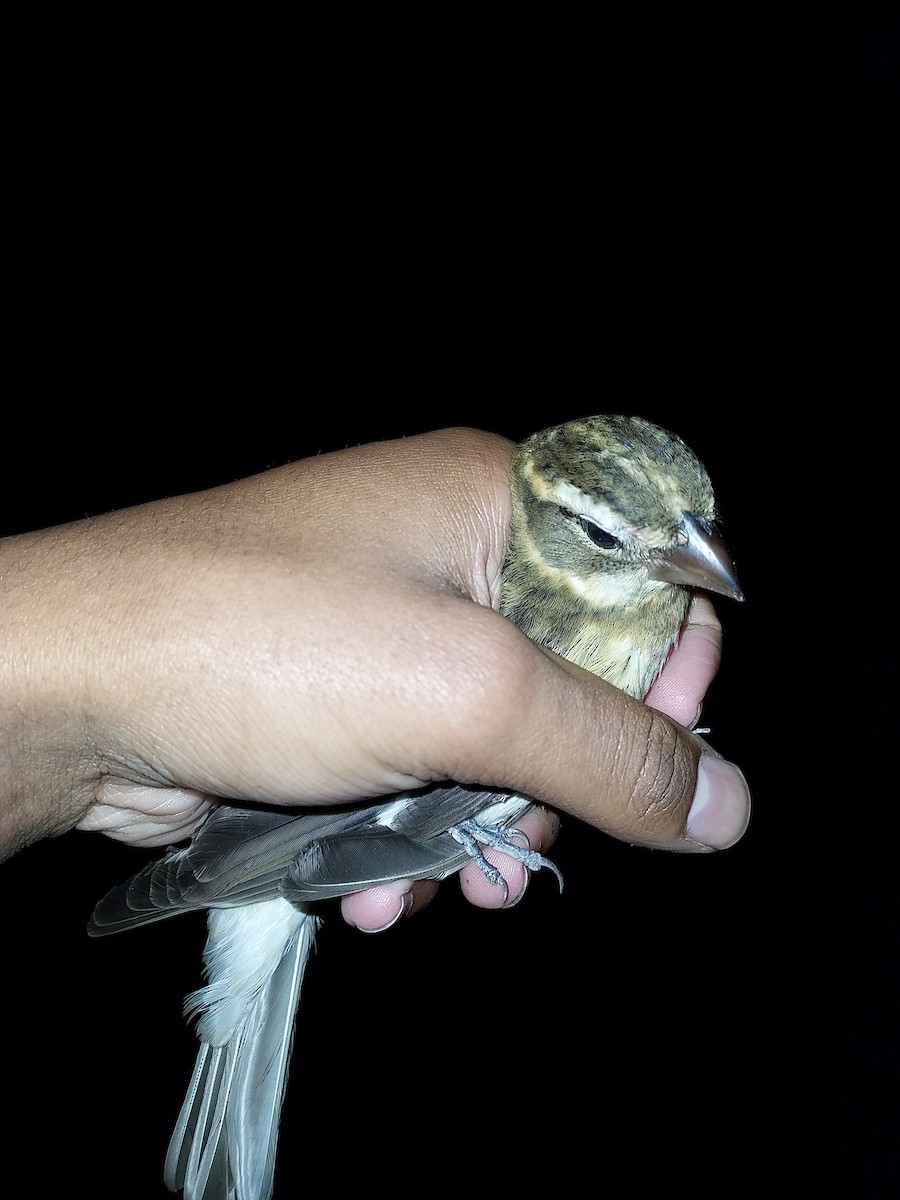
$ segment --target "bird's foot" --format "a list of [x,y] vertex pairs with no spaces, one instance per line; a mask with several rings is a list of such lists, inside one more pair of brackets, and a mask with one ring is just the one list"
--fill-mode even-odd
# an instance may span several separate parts
[[[530,848],[526,835],[520,830],[503,826],[484,825],[471,818],[449,828],[450,835],[463,847],[485,876],[493,885],[507,887],[500,870],[486,859],[481,847],[486,846],[496,849],[520,862],[532,872],[547,867],[556,876],[561,892],[563,887],[563,878],[561,872],[551,860]],[[523,846],[515,841],[516,836],[527,843]]]

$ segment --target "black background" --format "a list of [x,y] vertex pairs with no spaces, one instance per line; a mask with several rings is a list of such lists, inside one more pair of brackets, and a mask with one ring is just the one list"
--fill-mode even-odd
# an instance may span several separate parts
[[[748,603],[718,605],[726,631],[724,664],[705,708],[714,746],[744,767],[756,800],[752,829],[731,852],[696,859],[632,849],[567,819],[555,851],[567,889],[539,876],[522,905],[503,916],[471,910],[448,884],[428,914],[374,939],[328,921],[304,991],[275,1194],[483,1191],[520,1196],[555,1189],[637,1195],[688,1187],[718,1195],[840,1187],[858,1196],[887,1194],[890,1126],[881,1105],[895,1055],[882,810],[896,801],[878,782],[868,724],[869,664],[880,659],[879,619],[865,601],[884,565],[864,548],[865,531],[879,535],[883,510],[869,494],[895,402],[897,32],[869,11],[847,20],[820,9],[813,20],[750,5],[713,19],[636,14],[579,26],[564,16],[464,24],[453,18],[278,27],[60,26],[10,37],[2,275],[6,444],[1,531],[9,534],[232,479],[319,451],[461,423],[518,435],[589,411],[636,411],[680,432],[710,467]],[[94,901],[147,857],[98,837],[73,833],[24,852],[0,870],[7,938],[5,1175],[13,1195],[162,1198],[161,1163],[195,1050],[179,1006],[199,978],[202,917],[92,944],[83,931]]]

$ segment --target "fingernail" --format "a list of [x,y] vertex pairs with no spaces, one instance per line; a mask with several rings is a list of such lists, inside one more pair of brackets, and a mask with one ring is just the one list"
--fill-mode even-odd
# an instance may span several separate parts
[[386,922],[376,928],[362,928],[361,931],[367,933],[381,933],[386,931],[395,925],[411,911],[414,901],[412,894],[407,892],[398,898],[400,902],[400,908]]
[[728,848],[737,842],[745,831],[749,823],[751,804],[749,789],[741,771],[733,764],[712,754],[702,754],[699,761],[697,783],[693,802],[687,820],[687,832],[694,841],[714,849]]

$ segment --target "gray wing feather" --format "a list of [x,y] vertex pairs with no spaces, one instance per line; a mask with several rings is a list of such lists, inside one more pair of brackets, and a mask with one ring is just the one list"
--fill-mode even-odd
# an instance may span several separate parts
[[317,843],[290,867],[282,886],[282,895],[293,903],[307,903],[336,897],[398,879],[440,879],[462,868],[469,860],[469,856],[452,836],[447,835],[422,843],[387,828],[332,838]]

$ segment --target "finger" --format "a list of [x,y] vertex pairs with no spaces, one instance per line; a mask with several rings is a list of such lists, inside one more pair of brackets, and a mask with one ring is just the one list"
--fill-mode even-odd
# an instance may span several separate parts
[[363,932],[372,933],[384,932],[403,918],[427,907],[436,894],[438,886],[436,882],[429,880],[397,880],[390,883],[347,895],[341,898],[341,912],[345,922]]
[[646,703],[664,713],[688,728],[692,728],[698,723],[705,694],[719,667],[722,643],[722,630],[711,601],[704,594],[696,594],[692,601],[686,625],[661,674],[648,693]]
[[210,798],[195,789],[171,787],[156,787],[119,780],[106,779],[97,790],[97,797],[75,826],[78,830],[104,833],[113,839],[130,845],[151,848],[166,846],[190,836],[199,826],[212,805]]

